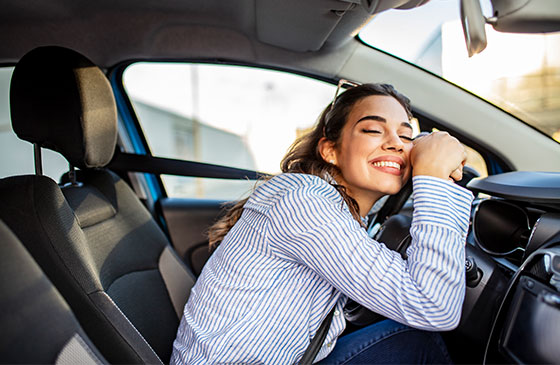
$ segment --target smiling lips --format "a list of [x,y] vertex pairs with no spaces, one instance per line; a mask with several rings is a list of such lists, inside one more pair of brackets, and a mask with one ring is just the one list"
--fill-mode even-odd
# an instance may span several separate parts
[[370,164],[375,168],[383,172],[399,176],[402,175],[402,167],[404,166],[404,162],[401,158],[394,156],[381,156],[370,161]]

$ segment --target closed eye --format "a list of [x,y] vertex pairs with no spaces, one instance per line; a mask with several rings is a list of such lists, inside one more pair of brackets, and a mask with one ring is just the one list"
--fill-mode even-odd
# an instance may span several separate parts
[[382,132],[378,130],[362,129],[362,132],[365,133],[377,134],[381,134]]
[[[364,133],[373,134],[382,134],[383,132],[378,130],[364,129],[362,129],[363,134]],[[398,137],[408,142],[412,142],[414,138],[403,135],[402,135]]]

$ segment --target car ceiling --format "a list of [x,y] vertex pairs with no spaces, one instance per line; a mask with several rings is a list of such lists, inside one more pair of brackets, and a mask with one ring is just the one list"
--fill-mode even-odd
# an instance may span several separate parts
[[363,0],[363,6],[360,0],[183,0],[53,0],[49,1],[30,0],[26,1],[3,1],[0,16],[0,63],[14,63],[29,50],[38,46],[50,44],[65,46],[81,52],[103,67],[109,67],[126,60],[141,59],[219,59],[254,63],[290,65],[293,59],[304,59],[313,64],[313,59],[321,59],[317,68],[332,68],[326,72],[331,74],[344,63],[346,50],[357,32],[376,13],[395,7],[409,8],[421,5],[429,0]]

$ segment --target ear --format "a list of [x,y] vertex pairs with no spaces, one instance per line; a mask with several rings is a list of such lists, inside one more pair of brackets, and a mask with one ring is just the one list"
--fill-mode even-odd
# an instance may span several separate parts
[[319,141],[318,146],[319,152],[324,161],[336,165],[337,163],[337,156],[334,142],[329,140],[324,137],[322,137]]

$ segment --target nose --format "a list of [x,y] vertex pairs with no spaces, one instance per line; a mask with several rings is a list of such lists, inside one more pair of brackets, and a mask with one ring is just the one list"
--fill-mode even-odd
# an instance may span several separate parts
[[383,143],[382,148],[389,151],[402,152],[404,151],[404,144],[402,140],[397,133],[387,133],[386,135],[386,139]]

